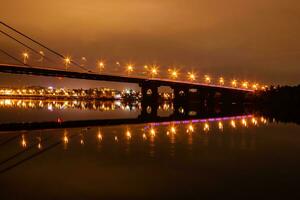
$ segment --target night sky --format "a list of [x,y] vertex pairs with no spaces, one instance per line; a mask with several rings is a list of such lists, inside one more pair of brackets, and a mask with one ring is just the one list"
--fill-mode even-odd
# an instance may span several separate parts
[[[223,76],[227,79],[234,78],[251,80],[268,84],[298,84],[300,75],[300,0],[170,0],[67,0],[61,1],[11,0],[1,2],[0,11],[1,20],[57,50],[65,55],[70,55],[79,62],[82,55],[88,59],[85,65],[94,70],[97,58],[104,58],[108,64],[117,61],[123,63],[132,62],[138,66],[151,63],[159,64],[161,70],[166,70],[168,66],[177,66],[183,71],[193,69],[198,71],[199,76],[209,74],[215,77]],[[107,84],[74,80],[48,79],[0,74],[0,85],[12,85],[37,84],[81,87],[97,86],[126,87],[118,84]],[[0,44],[2,48],[19,57],[24,48],[0,35]],[[1,63],[14,62],[1,54],[0,58]],[[1,26],[0,30],[7,30]]]

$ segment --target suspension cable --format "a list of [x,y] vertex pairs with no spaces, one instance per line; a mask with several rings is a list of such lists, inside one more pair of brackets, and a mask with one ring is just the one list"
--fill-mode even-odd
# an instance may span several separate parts
[[[2,24],[4,26],[26,38],[35,43],[51,52],[56,55],[62,58],[62,59],[66,59],[67,58],[58,52],[54,50],[53,50],[45,45],[28,36],[12,27],[5,23],[1,21],[0,20],[0,24]],[[82,69],[82,70],[89,71],[89,70],[84,67],[80,65],[74,61],[71,60],[71,63],[78,67]]]
[[1,33],[15,41],[25,47],[29,49],[33,52],[36,53],[36,54],[41,56],[47,60],[53,63],[55,63],[54,61],[42,54],[35,49],[32,48],[24,43],[20,41],[14,37],[5,32],[1,30],[0,29],[0,33]]
[[27,64],[17,58],[5,51],[1,49],[0,48],[0,52],[1,52],[12,59],[23,65],[29,66],[31,66]]

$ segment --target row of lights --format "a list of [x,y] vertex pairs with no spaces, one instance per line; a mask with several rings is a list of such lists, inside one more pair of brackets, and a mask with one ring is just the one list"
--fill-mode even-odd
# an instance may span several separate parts
[[[250,89],[256,90],[260,89],[264,90],[268,87],[266,85],[262,86],[256,83],[250,85],[250,83],[246,81],[240,83],[240,86],[245,89]],[[146,71],[150,73],[151,78],[154,78],[158,76],[159,72],[159,68],[155,65],[151,66],[145,65],[144,68]],[[169,78],[175,80],[179,78],[180,77],[180,73],[179,69],[174,68],[170,68],[166,71],[168,71]],[[197,73],[193,72],[194,71],[190,71],[188,72],[187,73],[187,79],[192,82],[197,80]],[[131,64],[127,64],[125,68],[125,70],[127,74],[128,75],[132,74],[134,70],[134,66]],[[105,69],[105,65],[104,61],[98,61],[98,67],[101,73]],[[212,78],[208,75],[205,75],[204,78],[205,83],[209,84],[212,82]],[[237,80],[233,79],[230,84],[231,86],[236,88],[239,85]],[[223,77],[218,78],[218,84],[222,86],[225,85],[225,81]]]
[[[240,86],[241,88],[248,89],[259,90],[259,89],[263,90],[267,89],[267,85],[260,85],[256,83],[251,84],[247,81],[244,81],[240,83],[235,79],[234,79],[230,82],[230,86],[236,88]],[[144,68],[150,74],[151,78],[156,78],[159,74],[159,70],[158,66],[154,65],[151,66],[145,65]],[[169,68],[168,71],[169,78],[175,80],[179,78],[180,76],[180,72],[178,69],[174,68]],[[193,72],[194,71],[190,71],[188,72],[187,73],[187,79],[192,82],[196,81],[197,77],[197,73]],[[134,71],[134,65],[132,64],[127,64],[125,67],[125,71],[129,77]],[[104,71],[105,67],[105,62],[101,60],[97,61],[97,63],[98,68],[100,73]],[[69,66],[72,62],[71,57],[68,56],[64,58],[65,69],[68,70]],[[29,54],[25,51],[22,55],[23,57],[23,61],[26,65],[27,63],[29,58]],[[210,84],[212,82],[212,78],[208,75],[204,75],[204,81],[206,84]],[[218,83],[221,87],[225,85],[225,81],[223,77],[218,78]],[[116,64],[120,66],[120,62],[116,62]],[[43,57],[45,53],[41,52],[40,52]]]
[[15,96],[19,95],[30,96],[45,96],[49,97],[54,96],[59,97],[57,96],[66,97],[72,96],[75,97],[81,97],[85,96],[90,97],[107,97],[112,98],[116,96],[116,92],[112,90],[104,88],[99,90],[100,89],[93,89],[93,91],[76,89],[66,89],[62,88],[56,89],[49,87],[47,90],[46,88],[40,89],[18,89],[6,88],[0,89],[0,95]]

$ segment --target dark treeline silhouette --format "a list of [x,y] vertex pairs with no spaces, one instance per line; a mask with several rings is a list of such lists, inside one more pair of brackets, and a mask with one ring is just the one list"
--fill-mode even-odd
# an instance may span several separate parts
[[270,87],[268,90],[257,93],[253,96],[253,99],[255,106],[262,114],[278,121],[285,122],[294,122],[300,125],[300,85],[296,86],[284,86]]

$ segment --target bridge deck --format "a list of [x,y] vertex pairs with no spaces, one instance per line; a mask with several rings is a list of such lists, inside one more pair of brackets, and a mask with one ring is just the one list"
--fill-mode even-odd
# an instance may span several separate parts
[[61,77],[78,79],[93,80],[102,81],[117,82],[128,83],[143,84],[148,83],[155,84],[159,86],[171,86],[169,87],[175,86],[195,88],[206,88],[218,90],[229,90],[245,92],[253,92],[254,90],[238,88],[217,85],[200,83],[195,82],[183,81],[179,81],[167,79],[155,78],[140,77],[128,76],[117,75],[107,74],[98,74],[91,72],[87,73],[83,72],[78,72],[61,70],[48,68],[33,67],[16,65],[4,64],[0,64],[0,72],[4,73],[19,74],[33,75],[42,76]]

